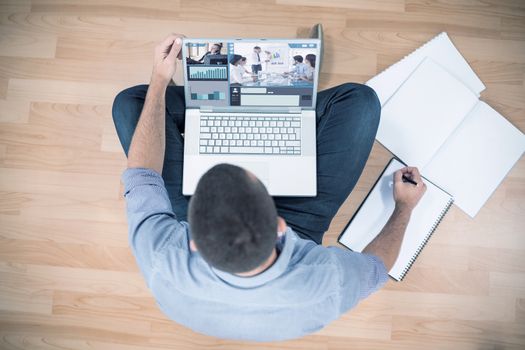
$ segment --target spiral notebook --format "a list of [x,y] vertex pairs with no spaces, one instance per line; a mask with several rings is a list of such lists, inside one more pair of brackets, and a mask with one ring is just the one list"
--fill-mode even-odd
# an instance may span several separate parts
[[[385,225],[394,210],[395,204],[393,196],[393,173],[406,165],[395,158],[392,158],[367,196],[339,237],[338,241],[343,245],[356,252],[362,252],[367,245],[377,236]],[[453,203],[453,197],[445,191],[423,177],[427,190],[414,210],[406,230],[397,260],[389,273],[392,278],[398,281],[403,279]]]

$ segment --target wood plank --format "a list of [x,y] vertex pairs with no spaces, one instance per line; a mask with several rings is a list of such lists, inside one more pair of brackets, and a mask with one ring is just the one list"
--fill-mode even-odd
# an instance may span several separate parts
[[3,283],[26,293],[33,293],[45,290],[63,290],[77,292],[99,294],[105,294],[137,297],[151,297],[151,294],[137,268],[135,272],[103,270],[79,268],[55,266],[15,264],[0,262],[0,274]]
[[517,298],[516,301],[516,322],[523,324],[525,323],[525,298]]
[[[500,40],[488,38],[475,38],[456,35],[453,38],[454,44],[460,49],[462,54],[468,61],[477,60],[500,61],[512,63],[525,63],[525,42],[516,40]],[[486,50],[487,46],[491,48],[491,50]]]
[[125,223],[125,204],[122,199],[96,198],[85,199],[72,197],[68,195],[59,196],[54,194],[41,194],[10,192],[0,192],[0,214],[17,213],[26,216],[33,216],[37,218],[45,218],[69,220],[93,220],[114,223]]
[[522,297],[525,296],[525,273],[494,272],[490,272],[490,295],[494,295]]
[[117,93],[127,87],[125,84],[115,84],[83,83],[76,83],[65,81],[37,79],[10,79],[7,94],[8,99],[22,99],[39,102],[55,102],[73,104],[111,104]]
[[468,271],[456,270],[448,268],[429,268],[413,267],[401,283],[388,283],[385,289],[389,290],[415,292],[453,294],[474,295],[489,295],[489,274],[485,271]]
[[31,12],[58,13],[82,13],[87,15],[104,16],[142,17],[157,19],[167,18],[173,19],[178,17],[179,7],[179,0],[162,0],[136,1],[117,0],[101,1],[92,1],[90,4],[80,0],[71,0],[66,3],[60,0],[40,0],[32,4],[31,8]]
[[96,246],[96,245],[125,248],[129,247],[128,240],[127,223],[110,223],[91,220],[70,220],[43,218],[36,218],[31,216],[17,215],[4,215],[0,214],[0,221],[1,225],[0,238],[7,240],[24,240],[72,244],[84,244]]
[[33,33],[29,34],[14,27],[10,26],[0,25],[0,56],[19,57],[53,58],[55,55],[57,40],[56,36],[48,34],[38,33]]
[[511,249],[496,248],[496,249],[477,247],[471,247],[469,254],[469,269],[477,271],[482,270],[489,270],[492,272],[516,272],[520,273],[525,272],[525,256],[522,244],[521,246]]
[[15,263],[63,267],[88,268],[101,270],[124,271],[136,271],[135,260],[129,248],[98,246],[87,244],[62,243],[25,240],[18,239],[14,240],[10,239],[3,239],[0,248],[0,261]]
[[306,6],[325,7],[329,7],[364,10],[371,10],[390,11],[398,13],[403,13],[405,10],[405,1],[401,0],[374,0],[370,1],[362,0],[333,0],[329,1],[315,0],[276,0],[276,4]]
[[525,64],[515,63],[508,63],[496,61],[475,60],[470,63],[474,71],[488,88],[492,88],[494,84],[517,85],[522,85],[523,81],[523,75],[525,72]]
[[[50,171],[26,169],[22,169],[0,168],[0,191],[25,192],[30,192],[34,194],[53,195],[75,198],[83,198],[87,200],[112,199],[120,199],[119,186],[119,177],[112,175],[82,173],[73,173]],[[97,183],[97,189],[93,189],[93,183]]]
[[501,34],[502,38],[506,39],[521,40],[525,40],[525,25],[522,17],[501,17],[501,30],[502,30]]
[[[31,312],[36,314],[51,315],[52,305],[52,300],[53,290],[45,290],[27,291],[21,290],[11,285],[2,283],[0,286],[0,292],[2,296],[0,299],[0,311],[23,312],[31,310]],[[1,274],[0,278],[3,277]]]
[[[151,52],[149,59],[142,59],[131,56],[124,60],[96,61],[91,62],[86,60],[76,59],[50,59],[31,58],[17,59],[10,57],[0,57],[0,77],[7,79],[21,79],[54,81],[59,80],[63,82],[73,83],[84,82],[91,84],[95,83],[124,86],[132,85],[136,85],[148,82],[151,74],[150,66],[152,58]],[[48,100],[46,101],[60,102],[60,99],[56,100]]]
[[343,315],[338,319],[319,331],[315,333],[316,336],[320,335],[332,337],[339,337],[356,338],[378,340],[391,340],[392,322],[392,317],[388,315],[384,315],[378,316],[355,312],[351,312]]
[[70,147],[73,149],[100,151],[101,136],[101,132],[92,132],[80,134],[75,133],[73,134],[67,130],[59,129],[44,125],[12,124],[2,124],[0,131],[0,143],[7,145],[28,146],[53,146]]
[[29,102],[25,101],[21,101],[3,100],[0,99],[0,123],[27,123],[29,116],[30,106]]
[[[323,23],[326,27],[335,28],[341,28],[345,26],[345,19],[346,11],[336,8],[331,8],[325,7],[313,9],[305,6],[286,5],[276,4],[274,0],[263,0],[255,2],[247,2],[226,0],[221,2],[209,2],[205,0],[181,0],[180,14],[180,19],[185,20],[195,20],[216,22],[218,19],[221,24],[220,28],[221,32],[228,28],[230,23],[239,23],[252,25],[263,25],[267,28],[261,32],[266,33],[273,33],[273,28],[268,28],[267,23],[284,24],[297,27],[302,26],[309,27],[316,23]],[[254,37],[250,34],[243,37]],[[236,36],[234,33],[233,37],[238,36],[239,31]],[[209,32],[209,28],[204,30]]]
[[408,340],[416,342],[424,342],[428,339],[435,339],[446,340],[456,344],[454,348],[461,349],[466,347],[475,346],[483,348],[493,348],[518,349],[525,346],[525,326],[511,322],[503,323],[487,321],[468,322],[455,320],[437,320],[428,318],[402,317],[396,316],[393,321],[392,339],[397,340]]
[[11,13],[23,12],[27,13],[30,11],[31,7],[31,1],[29,0],[3,0],[0,4],[0,13],[13,14]]
[[169,346],[178,343],[181,338],[178,334],[183,334],[185,338],[193,339],[196,343],[192,345],[186,344],[187,348],[191,348],[200,349],[204,347],[213,347],[231,349],[274,349],[276,350],[286,348],[286,349],[309,350],[328,350],[326,341],[327,337],[315,335],[310,335],[299,339],[277,342],[258,342],[238,341],[214,338],[196,333],[174,322],[168,321],[155,321],[151,323],[151,342],[159,346]]
[[56,58],[66,60],[72,60],[87,61],[91,64],[98,61],[102,61],[106,64],[111,60],[115,60],[116,65],[126,62],[133,62],[133,65],[140,61],[151,62],[154,50],[157,41],[143,40],[123,40],[95,38],[75,38],[67,37],[58,37],[56,54]]
[[94,319],[87,317],[72,317],[68,315],[54,315],[51,317],[29,312],[6,312],[0,311],[0,334],[6,335],[23,335],[27,334],[31,336],[39,335],[41,337],[49,336],[53,338],[66,336],[70,338],[77,339],[95,340],[102,342],[110,342],[144,344],[148,343],[148,339],[145,335],[148,331],[149,324],[145,322],[127,320],[126,327],[122,327],[120,323],[115,323],[114,319]]
[[[422,12],[405,12],[400,14],[384,11],[349,11],[347,15],[346,26],[345,31],[357,35],[361,35],[365,38],[374,38],[375,41],[383,41],[382,45],[387,44],[391,41],[396,42],[406,40],[412,38],[419,38],[423,35],[432,37],[444,31],[457,35],[469,37],[478,37],[500,39],[501,20],[497,17],[485,16],[472,16],[466,17],[456,13],[452,13],[445,17],[436,17],[435,14]],[[370,49],[374,49],[370,44]],[[381,47],[376,48],[381,50]]]
[[456,14],[460,14],[465,17],[469,17],[473,15],[481,15],[497,17],[502,16],[523,17],[525,14],[525,7],[522,1],[516,0],[505,1],[493,0],[456,1],[443,1],[427,2],[423,0],[406,0],[406,12],[422,12],[431,13],[436,16],[445,17]]
[[65,148],[60,145],[29,145],[13,144],[8,146],[4,144],[4,151],[0,165],[1,167],[23,169],[46,170],[70,172],[77,173],[108,174],[120,176],[126,167],[126,158],[119,144],[117,149],[117,141],[113,133],[109,133],[102,132],[101,145],[105,145],[102,150],[97,150],[78,148]]
[[374,294],[366,300],[362,301],[359,307],[353,312],[366,312],[372,314],[379,312],[384,315],[420,317],[427,317],[437,319],[450,319],[470,321],[493,321],[510,322],[514,321],[515,315],[515,299],[511,297],[466,295],[452,294],[404,292],[387,290],[383,290]]

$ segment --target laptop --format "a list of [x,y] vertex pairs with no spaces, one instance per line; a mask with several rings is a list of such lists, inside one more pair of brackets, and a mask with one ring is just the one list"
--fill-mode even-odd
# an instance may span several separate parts
[[253,173],[266,187],[271,196],[317,196],[316,173],[316,104],[319,68],[315,61],[319,59],[320,41],[316,39],[195,39],[183,38],[184,87],[186,108],[184,140],[183,195],[193,195],[201,175],[218,163],[227,163],[239,166]]

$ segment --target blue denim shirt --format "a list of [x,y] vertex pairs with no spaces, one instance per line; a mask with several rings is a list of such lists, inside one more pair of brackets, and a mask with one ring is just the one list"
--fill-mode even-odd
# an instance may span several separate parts
[[260,274],[250,277],[242,277],[215,269],[205,262],[199,253],[189,249],[190,231],[188,222],[178,221],[173,212],[163,180],[159,174],[149,169],[133,168],[125,171],[122,177],[125,186],[130,244],[140,269],[160,308],[169,318],[198,332],[222,338],[262,341],[282,340],[300,337],[320,329],[343,314],[386,282],[388,275],[382,262],[374,256],[356,253],[337,247],[325,247],[301,238],[289,227],[276,244],[280,253],[273,265]]

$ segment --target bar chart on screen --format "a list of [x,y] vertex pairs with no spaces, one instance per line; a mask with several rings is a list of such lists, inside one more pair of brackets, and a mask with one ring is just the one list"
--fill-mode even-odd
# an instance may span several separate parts
[[227,80],[228,76],[227,75],[227,66],[219,67],[215,66],[211,67],[207,66],[188,66],[189,70],[189,75],[188,73],[189,80]]
[[224,92],[216,91],[214,91],[210,93],[191,93],[191,99],[196,100],[224,100],[226,97]]

